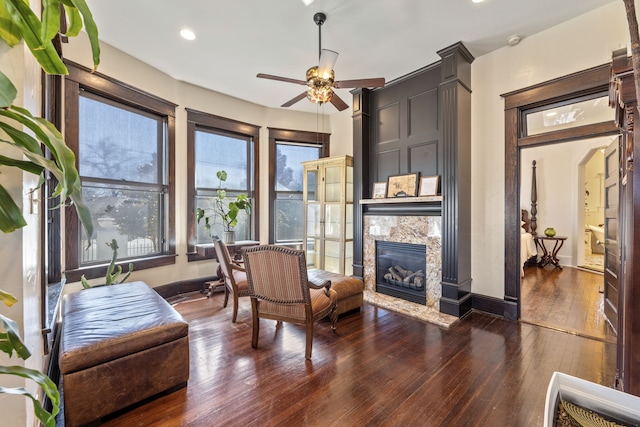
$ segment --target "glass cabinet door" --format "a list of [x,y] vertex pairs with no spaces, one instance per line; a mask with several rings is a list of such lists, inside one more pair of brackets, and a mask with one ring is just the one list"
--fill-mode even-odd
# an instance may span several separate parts
[[339,157],[325,158],[314,161],[304,162],[305,174],[304,202],[305,208],[305,249],[308,267],[321,269],[341,274],[352,275],[353,252],[353,160],[349,155]]

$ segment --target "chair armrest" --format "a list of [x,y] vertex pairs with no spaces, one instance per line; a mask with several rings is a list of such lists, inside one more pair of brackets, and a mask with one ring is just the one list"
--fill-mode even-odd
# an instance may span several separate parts
[[308,280],[308,286],[311,288],[315,289],[319,289],[326,288],[326,289],[327,294],[331,286],[331,280],[324,280],[316,279],[318,280],[310,279],[312,280]]
[[229,265],[232,270],[236,270],[242,272],[246,272],[246,269],[242,266],[239,265],[232,262]]

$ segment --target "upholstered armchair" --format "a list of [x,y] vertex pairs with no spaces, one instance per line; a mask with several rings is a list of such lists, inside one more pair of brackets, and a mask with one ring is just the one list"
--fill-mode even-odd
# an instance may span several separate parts
[[284,321],[306,326],[306,345],[305,358],[311,360],[313,333],[313,323],[330,315],[331,329],[335,330],[337,315],[336,309],[337,301],[337,293],[331,289],[331,282],[326,280],[321,283],[312,283],[308,281],[305,255],[303,251],[272,245],[263,245],[243,249],[243,253],[251,300],[253,319],[252,347],[257,349],[260,319],[271,319],[280,322]]
[[213,240],[216,253],[224,279],[225,287],[225,296],[223,308],[227,306],[230,292],[233,296],[233,304],[234,302],[232,322],[235,324],[238,310],[238,301],[239,297],[249,296],[249,291],[245,269],[232,261],[226,246],[218,236],[214,236]]

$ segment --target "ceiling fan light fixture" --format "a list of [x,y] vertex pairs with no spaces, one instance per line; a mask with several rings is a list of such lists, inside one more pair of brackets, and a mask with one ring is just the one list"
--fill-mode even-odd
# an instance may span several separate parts
[[332,88],[334,83],[334,73],[332,69],[326,79],[319,75],[319,66],[315,66],[308,69],[306,75],[307,97],[311,102],[320,104],[330,102],[333,94]]
[[339,55],[337,52],[330,50],[326,49],[322,49],[321,52],[318,67],[318,73],[322,78],[327,79],[333,72],[333,68],[336,62]]

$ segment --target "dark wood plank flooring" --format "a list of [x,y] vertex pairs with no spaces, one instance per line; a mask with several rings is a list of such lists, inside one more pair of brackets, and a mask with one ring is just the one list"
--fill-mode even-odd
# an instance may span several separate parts
[[603,309],[603,294],[599,292],[603,285],[603,275],[570,267],[561,269],[540,268],[533,266],[525,269],[525,275],[522,280],[521,289],[522,304],[521,309],[521,320],[528,322],[615,343],[616,338],[615,332],[607,321]]
[[[559,371],[608,386],[614,383],[616,346],[606,342],[520,322],[511,322],[489,315],[473,313],[446,329],[366,304],[361,311],[340,318],[336,333],[331,332],[327,321],[316,326],[312,361],[304,362],[304,328],[289,324],[277,328],[274,321],[262,321],[258,350],[251,348],[251,316],[249,299],[242,299],[237,324],[231,324],[232,306],[222,309],[222,294],[175,305],[190,324],[191,377],[187,387],[152,400],[102,421],[105,427],[128,426],[324,426],[541,426],[548,383],[553,372]],[[101,396],[93,396],[97,405]]]

